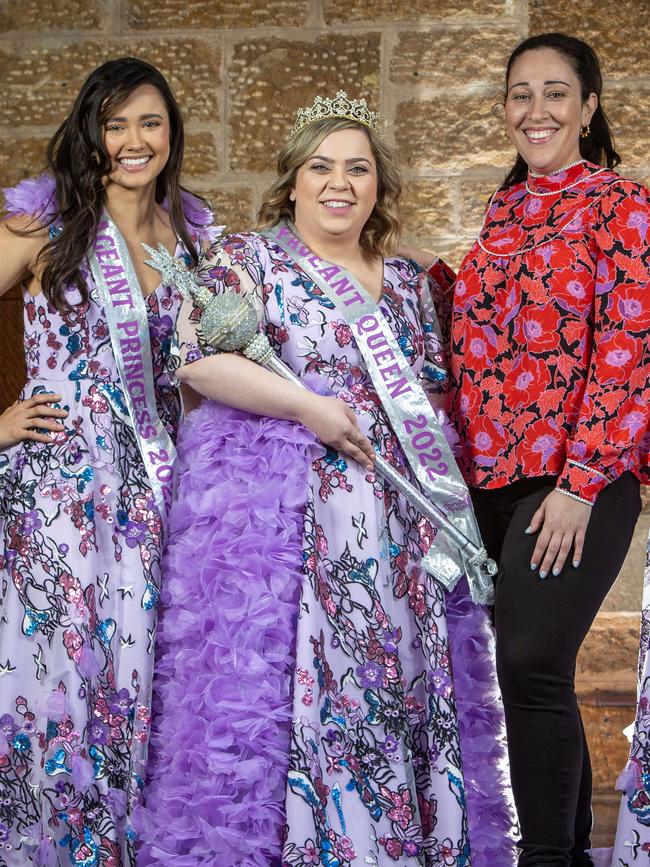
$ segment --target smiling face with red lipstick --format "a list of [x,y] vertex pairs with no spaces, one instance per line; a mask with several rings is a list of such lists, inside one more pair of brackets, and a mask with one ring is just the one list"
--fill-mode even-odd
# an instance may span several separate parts
[[509,73],[505,103],[505,119],[508,136],[534,174],[549,174],[581,159],[579,140],[581,126],[588,125],[598,105],[597,95],[593,92],[583,99],[580,79],[569,61],[555,49],[545,47],[527,51],[515,60]]

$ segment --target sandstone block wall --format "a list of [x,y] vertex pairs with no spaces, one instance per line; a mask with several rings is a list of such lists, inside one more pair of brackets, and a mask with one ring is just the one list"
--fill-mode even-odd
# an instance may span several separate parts
[[[45,144],[62,119],[88,71],[106,59],[133,53],[151,61],[166,73],[187,117],[186,184],[211,198],[219,218],[230,229],[251,228],[262,191],[273,176],[273,154],[290,127],[296,108],[311,102],[315,93],[332,94],[340,87],[380,108],[386,120],[386,135],[399,151],[405,185],[403,212],[408,238],[443,254],[456,266],[477,233],[486,201],[514,156],[502,133],[503,122],[490,111],[499,98],[505,59],[518,40],[530,34],[559,29],[589,39],[601,54],[605,72],[605,105],[615,126],[623,173],[650,183],[650,0],[581,0],[579,6],[560,0],[250,0],[6,0],[0,6],[0,187],[9,185],[42,169]],[[601,843],[611,831],[615,799],[611,788],[625,751],[619,725],[632,717],[632,681],[618,678],[619,693],[606,692],[600,638],[616,649],[616,660],[605,659],[605,668],[630,673],[634,665],[636,618],[638,604],[648,513],[647,504],[633,550],[580,663],[580,690],[596,755]],[[22,384],[20,299],[16,290],[0,299],[0,407],[15,398]]]

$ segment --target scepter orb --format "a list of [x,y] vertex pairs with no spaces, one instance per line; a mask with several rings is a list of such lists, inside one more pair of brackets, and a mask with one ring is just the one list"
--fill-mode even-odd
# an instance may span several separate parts
[[244,296],[233,292],[216,295],[212,295],[202,304],[203,298],[194,297],[198,304],[203,307],[199,330],[202,341],[209,346],[223,352],[240,351],[251,360],[263,365],[268,364],[274,353],[266,335],[259,331],[259,320],[254,307],[250,300]]

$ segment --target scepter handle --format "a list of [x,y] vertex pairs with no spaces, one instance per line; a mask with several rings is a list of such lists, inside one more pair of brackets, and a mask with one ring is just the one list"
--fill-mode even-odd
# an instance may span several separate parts
[[[411,483],[406,479],[381,455],[377,453],[374,466],[376,473],[395,488],[427,519],[446,534],[460,550],[466,552],[470,559],[476,559],[477,565],[481,565],[489,574],[496,574],[496,564],[485,555],[484,549],[478,547],[460,530],[455,526],[442,509],[428,499]],[[304,389],[307,388],[301,379],[273,353],[261,362],[265,367]]]

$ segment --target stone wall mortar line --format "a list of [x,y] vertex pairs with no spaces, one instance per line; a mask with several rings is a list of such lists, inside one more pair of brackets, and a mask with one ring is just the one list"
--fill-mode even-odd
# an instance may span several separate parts
[[403,83],[391,81],[391,86],[400,100],[417,101],[425,101],[442,96],[446,97],[485,96],[493,100],[501,95],[499,85],[495,83],[472,80],[466,83],[455,86],[447,84],[437,86],[422,82],[412,83]]
[[328,27],[325,18],[324,0],[310,0],[310,11],[309,18],[313,25],[324,29]]
[[110,23],[109,32],[116,35],[122,32],[124,27],[126,13],[125,4],[125,0],[105,0],[105,4],[108,8],[109,21]]
[[413,183],[420,181],[433,181],[442,182],[447,181],[451,185],[457,182],[460,184],[469,182],[479,184],[482,182],[498,184],[506,173],[505,168],[499,172],[491,174],[487,171],[483,171],[479,173],[470,175],[461,171],[456,171],[448,173],[430,171],[422,172],[412,169],[400,170],[400,176],[404,182]]
[[108,36],[112,38],[120,32],[112,29],[110,19],[106,19],[106,27],[85,29],[63,29],[47,34],[22,30],[3,30],[0,34],[0,48],[4,44],[10,45],[21,44],[31,45],[37,42],[43,45],[55,44],[58,40],[75,39],[87,39],[91,41]]
[[[189,189],[198,191],[209,190],[217,186],[221,190],[225,192],[240,192],[245,182],[241,179],[237,181],[232,180],[226,175],[220,178],[212,175],[193,175],[190,177],[183,177],[183,183]],[[253,186],[249,177],[246,182],[245,186],[249,189]],[[268,185],[263,184],[260,186],[265,188],[270,185],[270,180]]]
[[344,27],[348,29],[363,26],[368,26],[372,21],[377,26],[387,27],[393,30],[402,28],[406,30],[411,30],[415,27],[428,28],[432,27],[441,28],[451,28],[478,27],[507,25],[509,21],[521,21],[513,12],[505,12],[493,15],[471,15],[461,18],[448,17],[444,18],[428,18],[422,15],[412,18],[389,19],[381,18],[365,18],[348,21],[337,21],[323,25],[329,29]]
[[380,28],[393,33],[424,33],[433,32],[454,33],[466,31],[474,31],[480,34],[488,25],[492,31],[507,33],[520,32],[521,26],[516,18],[509,19],[484,17],[459,20],[436,20],[424,21],[417,19],[410,21],[405,19],[394,22],[370,19],[361,21],[355,21],[345,25],[338,23],[324,26],[327,31],[334,32],[341,29],[345,32],[351,32],[358,29],[365,29],[369,27]]
[[[225,170],[218,173],[192,174],[192,179],[200,179],[220,177],[230,185],[237,186],[244,184],[249,184],[259,180],[269,184],[275,179],[275,174],[270,168],[269,171],[252,173],[241,170]],[[268,164],[271,165],[271,159]]]
[[[488,20],[469,20],[461,23],[457,21],[407,22],[401,21],[395,26],[385,28],[398,35],[416,33],[421,34],[434,33],[449,34],[470,32],[479,34],[484,32],[487,27],[497,35],[501,34],[505,36],[519,33],[521,28],[519,23],[515,18],[511,20],[494,19]],[[384,22],[379,22],[377,26],[381,26]]]
[[165,41],[203,42],[207,44],[225,31],[216,29],[196,31],[149,31],[142,33],[121,30],[113,35],[102,30],[82,31],[63,31],[48,35],[34,34],[25,31],[24,35],[0,33],[0,50],[4,47],[26,46],[31,49],[48,49],[57,50],[82,42],[94,43],[101,42],[107,35],[111,42],[130,44],[140,42],[144,45],[149,46]]
[[[380,33],[394,35],[413,32],[426,33],[432,29],[423,25],[412,29],[400,22],[401,28],[387,27],[377,23],[365,23],[356,27],[313,26],[297,28],[262,27],[256,28],[217,28],[149,31],[137,31],[121,29],[62,30],[47,34],[35,33],[27,31],[4,31],[0,36],[0,48],[26,44],[33,48],[61,48],[71,42],[76,43],[83,40],[94,43],[104,34],[119,42],[129,42],[140,41],[144,44],[150,44],[165,40],[205,41],[226,35],[238,41],[278,37],[288,41],[304,41],[329,35],[344,36],[353,34]],[[650,86],[650,75],[635,76],[622,73],[614,73],[604,76],[604,87]],[[495,31],[503,31],[504,36],[513,32],[511,24],[495,24],[491,27]],[[469,27],[454,24],[449,27],[449,31],[468,31]],[[419,88],[423,84],[414,82]]]
[[[354,33],[376,32],[395,29],[384,25],[382,22],[356,22],[350,25],[337,25],[331,26],[315,23],[303,26],[289,27],[278,25],[262,25],[253,27],[211,28],[183,28],[152,30],[140,30],[124,28],[119,33],[120,37],[130,41],[141,38],[148,41],[173,38],[186,39],[201,38],[205,39],[220,34],[234,35],[237,39],[250,38],[264,38],[273,37],[297,40],[312,36],[335,35],[345,36]],[[52,38],[56,39],[62,34],[74,33],[89,37],[98,30],[85,30],[65,31],[61,30],[54,35],[33,34],[27,31],[16,31],[16,34],[24,33],[21,39],[32,42],[32,36],[46,41]],[[6,34],[1,34],[0,42],[4,39]]]
[[216,123],[216,121],[207,121],[191,119],[184,122],[184,128],[187,133],[203,133],[201,132],[213,133],[217,127],[221,125]]
[[609,93],[625,91],[629,93],[631,88],[639,88],[643,89],[650,88],[650,76],[623,76],[621,73],[621,77],[605,76],[603,84],[603,93],[605,105]]
[[24,45],[30,48],[54,48],[61,47],[70,42],[74,43],[85,40],[91,42],[97,41],[106,37],[113,39],[118,35],[107,29],[95,29],[89,30],[62,30],[47,34],[35,33],[28,31],[3,31],[0,35],[0,50],[5,46],[11,47]]
[[380,38],[380,96],[379,109],[384,121],[384,134],[390,145],[394,145],[394,137],[392,133],[394,128],[396,105],[392,90],[390,78],[390,63],[395,46],[395,38],[393,33],[383,32]]
[[[222,33],[221,38],[220,52],[221,56],[220,72],[221,76],[221,121],[218,134],[220,138],[218,147],[221,167],[223,172],[229,168],[230,112],[230,97],[228,71],[230,64],[230,49],[227,34]],[[213,121],[213,128],[217,124]]]
[[0,124],[0,138],[4,141],[10,139],[17,140],[21,140],[29,138],[40,138],[38,137],[48,138],[52,136],[58,127],[55,125],[37,125],[31,126],[26,124],[18,126]]
[[529,35],[530,7],[529,0],[514,0],[514,9],[513,14],[517,17],[520,22],[521,30],[521,37],[522,39]]
[[[120,23],[114,34],[126,39],[141,38],[149,40],[172,37],[188,39],[226,33],[238,36],[279,36],[294,34],[297,39],[303,34],[317,33],[321,35],[331,34],[346,35],[357,32],[374,32],[383,31],[426,32],[430,30],[453,32],[472,30],[479,32],[488,25],[494,30],[506,33],[519,27],[517,19],[491,18],[486,16],[455,20],[433,20],[422,22],[421,18],[412,20],[402,19],[396,22],[375,19],[327,24],[316,19],[305,25],[288,27],[270,24],[246,27],[216,27],[176,28],[148,30],[128,27],[125,22],[125,15],[116,16],[112,11],[111,18],[115,17]],[[69,28],[47,33],[25,30],[7,30],[0,34],[0,41],[13,42],[15,37],[27,42],[57,40],[72,34],[88,37],[105,32],[96,28],[82,29]]]
[[[416,32],[425,34],[432,31],[461,32],[473,29],[480,33],[485,24],[490,23],[491,30],[518,37],[516,22],[476,21],[461,25],[453,21],[446,29],[437,23],[434,27],[420,24],[410,27],[407,22],[399,22],[400,27],[392,27],[382,22],[355,22],[350,25],[314,25],[291,28],[272,26],[263,26],[251,28],[207,28],[143,31],[126,29],[116,23],[115,28],[80,30],[74,29],[57,31],[46,34],[27,31],[4,31],[0,36],[0,47],[26,44],[31,48],[63,47],[68,43],[82,41],[95,42],[104,34],[120,42],[140,41],[144,44],[150,44],[165,40],[207,41],[218,36],[229,35],[236,41],[253,41],[260,39],[277,37],[287,41],[304,41],[329,35],[342,36],[382,33],[395,34]],[[619,84],[650,85],[650,76],[629,76],[621,73],[607,76],[603,79],[606,86]]]
[[451,215],[454,232],[454,236],[459,235],[461,230],[461,180],[457,175],[449,179],[451,190],[450,198],[451,202]]

